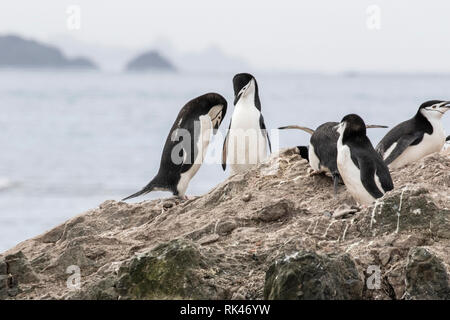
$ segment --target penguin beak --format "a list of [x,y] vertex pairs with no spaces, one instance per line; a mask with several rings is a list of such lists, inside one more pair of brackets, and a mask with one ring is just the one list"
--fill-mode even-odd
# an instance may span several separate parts
[[450,101],[445,101],[447,102],[442,103],[441,107],[448,109],[450,109]]

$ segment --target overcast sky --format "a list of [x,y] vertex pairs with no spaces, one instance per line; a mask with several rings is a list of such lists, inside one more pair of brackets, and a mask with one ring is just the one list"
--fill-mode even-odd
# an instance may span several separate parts
[[[167,38],[179,51],[198,51],[210,45],[218,45],[227,54],[242,57],[253,66],[270,70],[317,71],[343,71],[354,70],[365,71],[450,72],[450,0],[394,0],[376,1],[356,0],[330,1],[318,0],[311,1],[291,0],[228,0],[224,1],[204,0],[166,0],[162,1],[128,0],[101,1],[97,0],[16,0],[0,2],[0,33],[12,32],[43,40],[59,35],[68,35],[89,43],[137,48],[148,48],[151,43],[160,38]],[[78,5],[81,10],[81,29],[69,30],[67,26],[68,15],[66,11],[69,5]],[[380,8],[379,15],[371,9],[367,10],[372,4]]]

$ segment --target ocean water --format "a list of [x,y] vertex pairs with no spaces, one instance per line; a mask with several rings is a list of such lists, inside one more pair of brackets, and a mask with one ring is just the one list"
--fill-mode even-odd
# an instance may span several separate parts
[[[222,94],[229,102],[228,112],[220,130],[225,133],[233,109],[232,74],[135,74],[88,72],[65,72],[0,70],[0,252],[41,233],[84,211],[93,208],[108,199],[118,200],[140,189],[151,179],[158,169],[161,151],[168,132],[179,110],[188,100],[204,93],[214,91]],[[266,126],[271,129],[290,124],[298,124],[314,128],[326,121],[338,121],[347,113],[359,113],[367,123],[392,126],[414,115],[420,103],[430,99],[450,99],[450,76],[416,75],[353,75],[257,74]],[[187,195],[201,195],[226,178],[219,163],[204,164],[190,184]],[[279,138],[279,147],[307,144],[310,136],[302,131],[286,130],[274,135],[273,139]],[[210,148],[212,160],[220,157],[221,140],[219,135]],[[369,134],[374,146],[387,131],[383,129],[371,129]],[[172,196],[168,193],[156,192],[139,198],[134,201]],[[443,119],[444,128],[450,131],[450,114]]]

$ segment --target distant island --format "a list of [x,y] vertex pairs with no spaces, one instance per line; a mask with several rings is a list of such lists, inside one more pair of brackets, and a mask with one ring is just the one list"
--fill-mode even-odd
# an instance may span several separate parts
[[131,60],[126,66],[126,71],[150,71],[154,70],[159,71],[175,71],[176,69],[174,65],[168,60],[159,53],[159,52],[152,50],[139,55]]
[[95,63],[88,59],[83,57],[72,58],[67,58],[58,48],[41,43],[33,40],[29,40],[13,35],[8,35],[4,36],[0,36],[0,67],[27,68],[51,68],[98,69]]

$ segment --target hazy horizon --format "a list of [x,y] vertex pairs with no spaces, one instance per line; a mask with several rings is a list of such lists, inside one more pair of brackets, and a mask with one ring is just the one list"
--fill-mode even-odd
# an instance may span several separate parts
[[[251,1],[241,2],[234,0],[219,3],[205,0],[153,2],[133,0],[110,3],[105,1],[49,1],[29,2],[19,1],[0,4],[0,34],[11,33],[41,41],[52,43],[55,38],[75,39],[79,42],[93,47],[115,48],[124,52],[138,52],[169,43],[174,51],[184,54],[201,52],[210,47],[218,47],[227,56],[246,62],[252,68],[259,70],[302,72],[342,72],[445,73],[450,72],[450,43],[447,36],[450,29],[450,20],[446,16],[450,3],[440,0],[426,3],[418,0],[376,1],[354,0],[341,3],[321,0],[304,4],[297,1]],[[80,9],[79,28],[68,28],[68,19],[73,18],[72,5]]]

